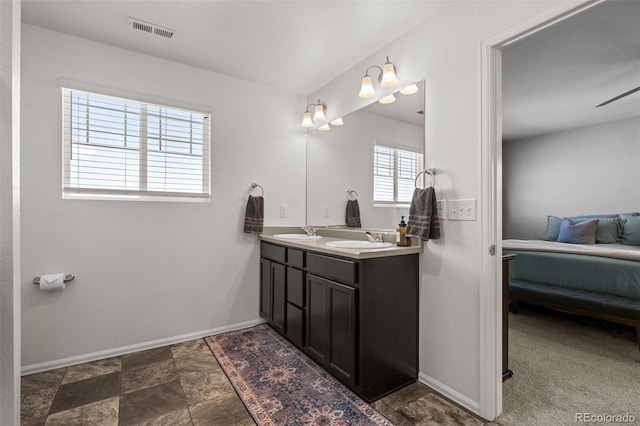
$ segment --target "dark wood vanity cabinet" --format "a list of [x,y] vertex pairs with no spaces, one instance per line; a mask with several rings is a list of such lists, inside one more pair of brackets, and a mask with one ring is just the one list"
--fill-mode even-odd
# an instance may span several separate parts
[[262,241],[261,246],[261,275],[260,314],[271,326],[367,401],[371,402],[416,380],[418,371],[418,254],[412,254],[365,259],[354,259],[274,244]]

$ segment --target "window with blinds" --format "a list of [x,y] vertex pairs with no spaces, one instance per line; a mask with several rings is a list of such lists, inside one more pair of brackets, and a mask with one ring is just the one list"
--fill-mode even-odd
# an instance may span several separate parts
[[380,145],[374,145],[374,202],[381,204],[410,204],[415,186],[415,176],[423,169],[423,153],[416,152]]
[[209,114],[63,88],[63,149],[64,157],[63,180],[63,194],[65,198],[88,196],[95,198],[132,198],[175,197],[208,198],[210,194],[210,120]]

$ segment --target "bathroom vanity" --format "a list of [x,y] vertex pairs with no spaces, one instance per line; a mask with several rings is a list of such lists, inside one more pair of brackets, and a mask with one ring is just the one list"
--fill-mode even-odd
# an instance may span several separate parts
[[420,247],[398,247],[394,245],[383,249],[350,249],[332,248],[325,243],[344,239],[324,236],[313,240],[289,240],[261,234],[261,246],[260,315],[277,331],[365,400],[371,402],[417,380],[418,368],[418,276]]

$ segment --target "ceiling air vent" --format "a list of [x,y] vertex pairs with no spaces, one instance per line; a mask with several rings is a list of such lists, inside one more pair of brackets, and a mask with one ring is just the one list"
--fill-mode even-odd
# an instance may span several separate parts
[[129,25],[132,29],[145,32],[151,34],[169,39],[175,38],[176,31],[152,23],[146,22],[136,18],[129,17]]

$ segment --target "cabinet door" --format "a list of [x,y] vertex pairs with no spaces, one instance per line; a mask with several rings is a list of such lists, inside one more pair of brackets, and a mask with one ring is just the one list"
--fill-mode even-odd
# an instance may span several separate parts
[[280,263],[271,262],[270,270],[272,298],[271,309],[272,307],[271,323],[272,327],[283,334],[285,333],[286,315],[286,267]]
[[355,362],[356,356],[355,352],[356,346],[356,290],[351,287],[329,281],[328,286],[329,345],[328,362],[327,368],[335,375],[340,377],[347,383],[354,384],[356,371]]
[[307,342],[307,350],[310,356],[322,365],[325,365],[325,359],[328,349],[329,319],[327,313],[327,299],[328,281],[324,279],[311,274],[307,274],[306,282],[307,286],[306,292],[307,328],[306,338]]
[[356,336],[356,289],[311,274],[307,274],[307,351],[309,355],[340,379],[349,384],[355,384]]
[[271,283],[271,262],[264,258],[260,258],[260,316],[266,320],[271,322],[271,313],[272,311],[271,306],[272,302],[271,291],[272,286]]

